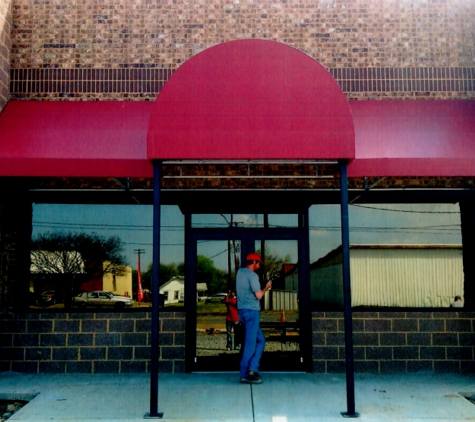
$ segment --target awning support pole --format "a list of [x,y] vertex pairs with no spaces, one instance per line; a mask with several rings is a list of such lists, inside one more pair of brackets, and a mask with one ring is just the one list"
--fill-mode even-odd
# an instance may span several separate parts
[[163,418],[163,412],[158,412],[158,388],[159,356],[159,287],[160,265],[160,236],[161,214],[161,203],[160,199],[161,193],[161,184],[162,162],[154,162],[154,179],[153,202],[153,258],[152,281],[152,308],[151,331],[151,359],[150,372],[151,376],[150,383],[150,412],[143,417],[146,419],[159,419]]
[[340,173],[341,215],[342,251],[343,282],[344,302],[344,315],[345,337],[346,377],[347,403],[347,412],[342,412],[343,417],[350,418],[356,418],[360,416],[355,410],[354,372],[354,360],[353,349],[352,326],[351,291],[350,277],[349,236],[349,215],[347,162],[345,161],[339,161]]

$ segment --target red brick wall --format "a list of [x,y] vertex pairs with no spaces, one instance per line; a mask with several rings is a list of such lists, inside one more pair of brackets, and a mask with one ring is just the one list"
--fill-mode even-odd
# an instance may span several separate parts
[[9,98],[10,68],[11,33],[12,17],[12,0],[0,0],[0,113]]

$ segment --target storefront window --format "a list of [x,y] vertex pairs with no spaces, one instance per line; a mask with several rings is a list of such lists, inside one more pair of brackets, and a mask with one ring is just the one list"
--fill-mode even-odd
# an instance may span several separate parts
[[[56,308],[60,309],[93,308],[119,309],[151,306],[153,239],[153,207],[149,205],[91,205],[35,204],[33,210],[33,225],[31,257],[30,304],[31,308]],[[184,246],[184,226],[183,217],[177,206],[162,206],[161,246],[161,287],[173,277],[183,278]],[[175,293],[161,292],[163,298],[176,298],[178,302],[183,302],[184,286]],[[107,298],[103,295],[96,298],[89,294],[79,295],[84,292],[108,292]],[[139,295],[139,281],[143,293]],[[161,303],[175,301],[165,300]]]
[[[455,296],[463,296],[463,274],[460,217],[458,204],[355,204],[350,206],[350,265],[352,306],[413,307],[449,307]],[[310,271],[313,305],[341,307],[343,303],[341,258],[341,234],[339,230],[339,212],[329,206],[318,206],[311,209],[311,245],[312,257]]]

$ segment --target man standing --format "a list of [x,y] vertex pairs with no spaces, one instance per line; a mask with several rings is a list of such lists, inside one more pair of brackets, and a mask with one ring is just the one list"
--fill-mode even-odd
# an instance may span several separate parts
[[245,268],[240,268],[236,275],[236,284],[237,302],[239,313],[239,318],[245,328],[245,334],[244,349],[240,365],[240,382],[245,383],[261,383],[262,380],[258,372],[260,360],[265,346],[265,338],[260,328],[260,300],[271,287],[273,283],[269,280],[263,290],[261,289],[258,275],[256,273],[262,263],[260,255],[256,253],[252,253],[247,255]]
[[226,350],[232,350],[233,346],[232,334],[234,333],[234,349],[241,349],[241,339],[239,333],[239,320],[237,304],[237,300],[235,290],[230,290],[224,300],[223,300],[227,308],[226,319],[226,329],[227,335]]

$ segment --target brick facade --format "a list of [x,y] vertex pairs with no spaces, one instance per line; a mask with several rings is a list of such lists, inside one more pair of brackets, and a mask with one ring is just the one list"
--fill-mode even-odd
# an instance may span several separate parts
[[12,0],[0,0],[0,113],[3,108],[9,99],[10,69],[11,34],[12,26]]
[[[48,313],[5,315],[0,316],[0,370],[33,373],[133,373],[149,372],[151,319],[150,311],[120,313]],[[459,373],[474,372],[475,331],[475,313],[471,312],[354,312],[354,351],[356,371],[380,373],[429,371]],[[338,312],[319,312],[312,315],[313,372],[345,372],[344,332],[343,314]],[[162,312],[160,320],[160,372],[180,373],[185,371],[185,314],[181,312]]]
[[475,98],[475,39],[474,35],[475,13],[471,0],[409,2],[369,0],[327,1],[253,1],[225,2],[217,0],[190,3],[172,0],[150,1],[87,0],[82,3],[62,3],[57,1],[15,0],[13,12],[11,92],[14,98],[77,99],[130,99],[141,100],[154,99],[161,86],[182,63],[194,55],[216,44],[235,39],[260,38],[278,41],[294,47],[316,59],[333,74],[348,98],[362,99],[377,98]]

